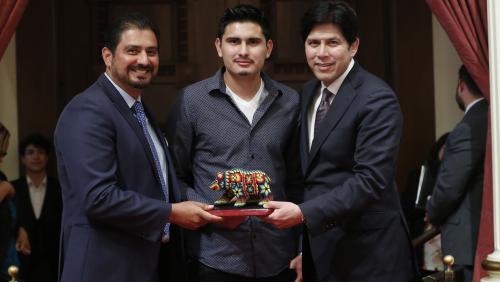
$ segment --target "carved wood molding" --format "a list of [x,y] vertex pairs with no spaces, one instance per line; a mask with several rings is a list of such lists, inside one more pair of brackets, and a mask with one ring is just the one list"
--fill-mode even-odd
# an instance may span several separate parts
[[[178,77],[179,73],[178,69],[180,65],[184,65],[189,61],[188,30],[187,26],[188,20],[187,5],[186,0],[145,0],[141,1],[127,0],[88,0],[91,13],[90,15],[92,47],[90,51],[94,70],[99,70],[103,69],[103,63],[100,55],[102,46],[104,45],[104,37],[105,30],[115,13],[131,10],[132,11],[140,11],[157,24],[160,31],[160,46],[161,54],[158,75],[154,83],[175,83],[180,80],[185,80]],[[164,14],[170,15],[169,19],[161,18],[158,8],[169,12]],[[186,75],[185,71],[181,71],[182,75]]]

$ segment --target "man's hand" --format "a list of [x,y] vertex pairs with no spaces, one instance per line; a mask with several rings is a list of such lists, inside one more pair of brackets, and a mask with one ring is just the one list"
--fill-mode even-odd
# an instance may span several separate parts
[[172,208],[170,216],[168,220],[170,223],[178,225],[185,228],[194,230],[210,222],[218,222],[222,221],[222,218],[211,214],[206,210],[212,210],[214,206],[205,204],[199,202],[189,201],[185,201],[187,202],[173,203]]
[[295,281],[293,282],[303,282],[302,269],[302,255],[297,255],[290,263],[289,269],[294,269],[297,275]]
[[249,217],[247,216],[232,216],[230,217],[224,217],[222,221],[219,223],[218,224],[223,226],[227,228],[228,229],[234,229],[236,228]]
[[302,223],[304,218],[299,206],[293,203],[289,202],[271,201],[265,204],[264,203],[264,208],[275,209],[272,213],[267,216],[261,218],[265,221],[272,224],[281,229],[291,227]]
[[4,198],[9,197],[13,197],[15,194],[15,190],[11,184],[7,181],[0,181],[0,202],[2,202]]
[[31,248],[27,232],[26,231],[23,227],[19,227],[18,237],[16,243],[16,249],[19,253],[20,252],[25,255],[30,255],[31,251]]

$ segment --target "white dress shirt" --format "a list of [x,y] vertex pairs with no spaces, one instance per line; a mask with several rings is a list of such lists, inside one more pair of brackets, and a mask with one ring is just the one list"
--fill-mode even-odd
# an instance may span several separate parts
[[321,101],[321,93],[323,93],[323,89],[327,88],[333,94],[331,100],[328,102],[331,104],[347,75],[354,66],[354,61],[352,58],[350,62],[344,73],[337,79],[329,85],[327,86],[321,81],[321,86],[319,90],[315,95],[312,100],[309,107],[308,114],[308,144],[310,149],[313,141],[315,132],[314,132],[316,113],[318,108]]
[[480,101],[484,99],[485,98],[479,98],[475,100],[468,105],[465,110],[465,114],[469,111],[471,107]]
[[44,200],[46,193],[47,181],[47,177],[45,176],[39,186],[35,186],[35,185],[28,175],[27,177],[26,175],[26,179],[29,191],[30,198],[33,211],[36,218],[37,220],[40,217],[43,206]]

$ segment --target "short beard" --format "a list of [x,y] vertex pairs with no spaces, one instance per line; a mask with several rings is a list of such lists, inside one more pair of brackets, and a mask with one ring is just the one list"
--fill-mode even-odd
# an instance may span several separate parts
[[463,101],[459,96],[458,91],[457,92],[455,98],[457,104],[459,108],[463,111],[465,111],[465,105]]
[[133,88],[140,89],[144,89],[148,87],[150,85],[151,81],[135,82],[129,81],[129,85],[133,87]]

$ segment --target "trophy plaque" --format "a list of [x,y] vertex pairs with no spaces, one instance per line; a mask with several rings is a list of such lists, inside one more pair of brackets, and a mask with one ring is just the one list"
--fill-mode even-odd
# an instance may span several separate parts
[[265,172],[256,170],[232,169],[224,172],[218,172],[215,179],[210,186],[212,190],[217,191],[221,190],[225,192],[214,204],[214,209],[209,212],[215,215],[224,217],[237,216],[264,216],[269,214],[273,211],[262,206],[273,199],[270,184],[270,178]]

